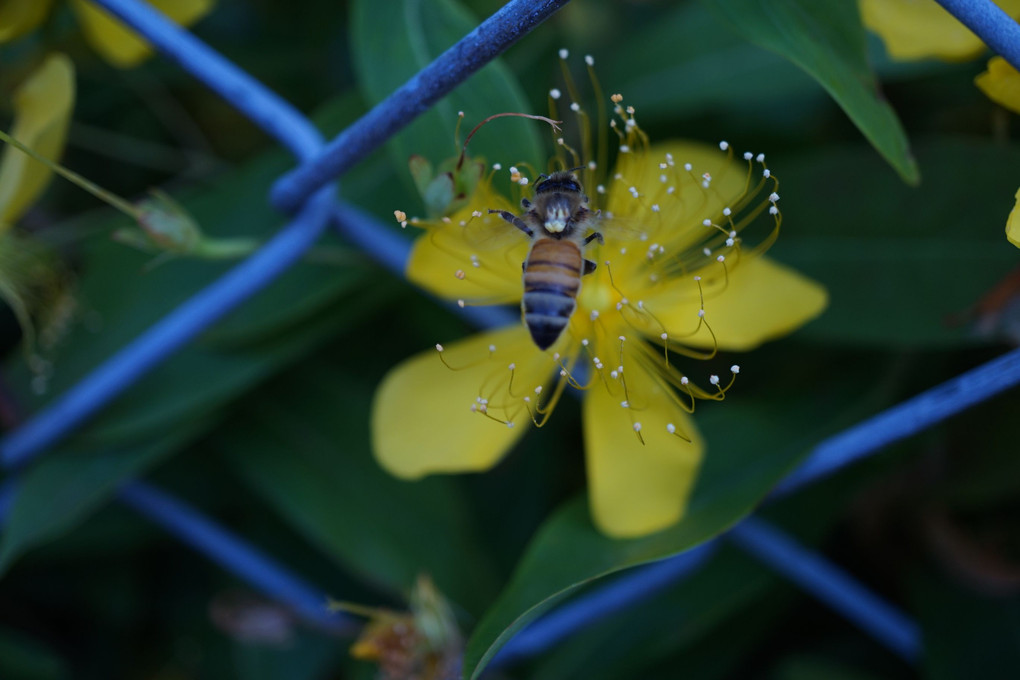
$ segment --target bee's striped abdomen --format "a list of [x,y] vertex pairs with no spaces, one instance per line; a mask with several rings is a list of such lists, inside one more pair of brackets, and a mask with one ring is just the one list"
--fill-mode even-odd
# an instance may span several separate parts
[[525,264],[523,277],[524,289],[522,308],[524,320],[536,345],[543,350],[552,345],[560,336],[576,306],[576,297],[580,288],[583,260],[580,247],[570,240],[539,239],[533,245]]

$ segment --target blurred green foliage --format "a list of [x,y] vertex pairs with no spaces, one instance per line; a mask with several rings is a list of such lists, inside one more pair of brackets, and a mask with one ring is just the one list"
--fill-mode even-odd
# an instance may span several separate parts
[[[402,607],[418,573],[427,572],[454,605],[468,641],[466,671],[492,654],[509,635],[554,602],[626,567],[679,552],[721,532],[757,507],[771,486],[821,438],[1000,353],[1016,343],[1020,305],[1007,282],[1018,255],[1001,232],[1020,178],[1014,121],[971,85],[981,64],[891,64],[875,39],[865,39],[852,1],[735,0],[694,2],[576,0],[339,181],[341,194],[392,226],[393,209],[423,214],[406,161],[413,152],[436,164],[458,152],[453,132],[461,109],[467,126],[502,110],[545,114],[548,89],[563,86],[555,50],[567,46],[579,78],[583,54],[592,54],[605,89],[624,93],[653,139],[691,138],[765,152],[783,187],[784,230],[771,254],[826,284],[832,297],[827,313],[794,336],[741,357],[741,381],[725,404],[709,404],[696,415],[710,448],[687,522],[639,541],[611,541],[595,533],[587,519],[577,405],[561,404],[549,427],[529,434],[491,473],[406,483],[379,470],[368,446],[368,413],[375,384],[399,359],[471,330],[449,310],[357,255],[338,264],[307,259],[153,372],[65,443],[25,471],[0,541],[0,678],[369,678],[373,668],[345,656],[348,643],[299,624],[286,624],[286,641],[247,642],[231,623],[254,613],[229,597],[246,586],[110,500],[119,482],[142,475],[186,499],[325,590],[343,600]],[[917,617],[929,642],[922,666],[910,668],[861,632],[734,549],[725,548],[696,576],[503,675],[528,678],[737,677],[801,678],[1016,677],[1020,644],[1020,472],[1010,425],[1019,399],[1008,394],[894,447],[860,466],[766,509],[766,516]],[[158,185],[186,206],[210,236],[265,238],[286,221],[266,207],[267,189],[293,162],[232,109],[172,65],[157,59],[134,71],[115,71],[91,54],[58,9],[41,35],[0,50],[0,61],[18,65],[49,46],[66,50],[77,62],[79,95],[65,165],[125,197],[139,197]],[[500,5],[497,0],[333,3],[223,0],[194,32],[335,134]],[[59,180],[20,226],[58,251],[75,273],[76,321],[47,356],[51,372],[34,375],[17,349],[17,324],[3,311],[5,427],[40,408],[167,312],[225,271],[229,263],[179,259],[159,264],[109,238],[126,220]],[[540,163],[552,146],[544,125],[505,118],[479,133],[470,151],[491,161]],[[23,72],[0,68],[3,92]],[[322,246],[349,248],[331,234]]]

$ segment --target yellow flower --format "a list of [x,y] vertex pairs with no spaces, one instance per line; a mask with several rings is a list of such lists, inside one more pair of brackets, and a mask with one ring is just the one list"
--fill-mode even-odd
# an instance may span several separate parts
[[[934,57],[952,61],[965,61],[979,57],[987,49],[983,42],[934,0],[858,0],[864,24],[881,37],[892,59],[908,61]],[[975,83],[989,98],[1007,109],[1020,113],[1020,73],[1001,57],[995,56],[988,63],[988,70],[975,77]],[[1020,191],[1017,191],[1015,207],[1007,218],[1006,233],[1009,241],[1020,248]],[[1020,17],[1020,0],[994,0],[996,4],[1012,17]]]
[[[129,68],[137,65],[153,54],[151,47],[122,23],[94,4],[85,0],[71,0],[71,4],[81,23],[83,32],[95,50],[113,65],[123,68]],[[14,40],[36,29],[47,16],[52,0],[6,0],[0,4],[0,43]],[[151,5],[180,25],[190,25],[206,15],[214,5],[214,0],[148,0]]]
[[[567,385],[583,389],[584,436],[592,516],[597,527],[611,537],[635,537],[663,529],[681,519],[705,448],[690,416],[696,399],[721,400],[740,368],[734,365],[726,378],[681,371],[693,359],[711,358],[717,349],[746,350],[793,330],[823,311],[827,297],[823,287],[760,255],[779,229],[777,181],[764,166],[764,157],[745,155],[746,164],[735,163],[730,152],[679,141],[649,148],[629,106],[625,111],[614,96],[622,130],[619,160],[611,180],[588,191],[604,211],[596,228],[604,233],[604,245],[590,244],[584,254],[598,263],[595,272],[585,276],[566,332],[546,351],[537,348],[523,324],[487,332],[412,358],[393,369],[378,389],[373,406],[372,431],[376,459],[393,474],[411,480],[428,474],[485,470],[497,462],[532,423],[543,424]],[[522,297],[521,268],[529,247],[525,236],[486,210],[511,210],[511,204],[492,189],[492,175],[483,179],[468,206],[439,222],[412,221],[428,231],[416,241],[407,270],[408,278],[440,296],[467,304],[512,302]],[[744,246],[744,230],[754,222],[770,225],[759,247]],[[493,246],[492,234],[507,234],[517,243],[502,249]],[[512,178],[523,176],[517,168],[510,168]]]
[[[74,70],[72,62],[64,54],[54,54],[47,58],[13,94],[14,122],[10,135],[49,160],[57,160],[63,149],[74,103]],[[17,222],[26,209],[34,202],[46,187],[53,173],[47,166],[32,159],[24,153],[10,146],[5,145],[0,161],[0,231],[4,231]]]
[[[932,57],[950,61],[966,61],[979,57],[986,49],[983,42],[934,0],[858,0],[863,23],[880,36],[890,57],[900,61],[918,60]],[[1020,0],[994,0],[1010,16],[1020,15]]]
[[[11,146],[5,145],[0,160],[0,297],[16,315],[25,335],[25,350],[32,358],[35,342],[33,317],[42,321],[44,345],[49,343],[48,336],[58,335],[68,307],[62,271],[52,254],[37,242],[14,233],[11,229],[45,189],[53,174],[50,168]],[[74,70],[72,62],[64,54],[54,54],[47,58],[13,94],[14,120],[10,135],[45,158],[56,161],[63,151],[75,96]]]

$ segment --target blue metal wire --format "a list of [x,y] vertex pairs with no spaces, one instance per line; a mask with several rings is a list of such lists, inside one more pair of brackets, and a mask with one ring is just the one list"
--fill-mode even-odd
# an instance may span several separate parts
[[609,616],[616,612],[636,604],[695,572],[708,561],[717,548],[717,541],[710,541],[688,551],[660,561],[634,568],[605,585],[595,588],[537,620],[520,631],[500,650],[487,667],[499,668],[546,651],[570,635]]
[[855,623],[907,661],[913,662],[918,659],[921,648],[921,636],[916,624],[863,587],[851,577],[817,554],[804,548],[788,536],[761,520],[752,517],[744,520],[727,534],[728,538],[791,580],[799,587],[811,593],[848,619]]
[[147,372],[232,309],[271,282],[294,262],[316,241],[328,224],[332,188],[326,188],[314,197],[288,227],[282,230],[261,249],[164,317],[27,422],[0,441],[0,464],[7,468],[19,466],[61,439],[77,426],[138,380]]
[[1020,25],[991,0],[937,0],[942,6],[979,37],[992,49],[1008,61],[1015,69],[1020,70]]
[[863,422],[823,441],[815,447],[809,457],[775,489],[774,494],[780,496],[794,491],[894,442],[919,432],[945,419],[1020,383],[1020,349],[1008,353],[926,391]]
[[308,585],[279,564],[227,530],[219,526],[184,503],[146,483],[136,481],[125,484],[119,491],[119,497],[123,502],[182,540],[229,571],[242,578],[272,598],[288,604],[304,618],[335,632],[353,632],[355,624],[349,617],[328,611],[326,594]]
[[570,0],[512,0],[499,10],[330,142],[316,159],[297,168],[279,179],[273,188],[270,197],[272,204],[283,211],[292,211],[319,187],[343,173],[478,70],[568,2]]

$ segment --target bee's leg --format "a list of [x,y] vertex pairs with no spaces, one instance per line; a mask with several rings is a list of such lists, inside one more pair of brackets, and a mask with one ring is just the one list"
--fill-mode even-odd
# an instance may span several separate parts
[[589,274],[595,271],[597,266],[595,262],[591,260],[585,259],[584,262],[584,266],[583,275]]
[[532,203],[526,198],[522,198],[521,201],[521,205],[523,209],[528,210],[532,207]]
[[507,211],[489,209],[489,214],[499,214],[501,218],[518,228],[530,237],[534,236],[533,230],[524,222],[518,217]]
[[597,240],[600,245],[604,245],[604,239],[601,233],[597,232],[594,232],[584,239],[583,245],[587,245],[593,240]]

